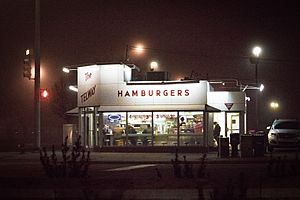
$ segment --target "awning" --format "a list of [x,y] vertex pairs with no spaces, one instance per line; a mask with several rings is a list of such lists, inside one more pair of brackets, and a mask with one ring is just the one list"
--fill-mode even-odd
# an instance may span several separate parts
[[[100,106],[97,111],[104,112],[114,112],[123,111],[121,112],[128,111],[200,111],[198,110],[203,111],[220,112],[220,110],[208,105],[181,105],[183,104],[177,105],[171,105],[167,104],[169,105],[148,105],[140,106],[142,105],[135,106],[137,105],[127,106]],[[78,107],[75,108],[66,112],[66,114],[72,115],[74,114],[78,114]]]
[[146,105],[140,106],[142,105],[136,106],[135,105],[129,106],[99,106],[101,107],[97,110],[99,111],[140,111],[172,111],[191,110],[203,110],[205,109],[205,105],[171,105],[167,104],[169,105]]
[[70,115],[78,115],[79,110],[78,107],[76,107],[66,112],[65,114]]

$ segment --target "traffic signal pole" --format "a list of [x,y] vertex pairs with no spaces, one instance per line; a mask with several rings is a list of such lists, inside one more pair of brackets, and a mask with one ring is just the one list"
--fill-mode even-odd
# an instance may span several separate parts
[[41,134],[40,127],[41,129],[40,110],[40,0],[35,0],[35,49],[34,53],[35,57],[35,64],[34,93],[34,131],[36,138],[36,147],[38,150],[41,146]]

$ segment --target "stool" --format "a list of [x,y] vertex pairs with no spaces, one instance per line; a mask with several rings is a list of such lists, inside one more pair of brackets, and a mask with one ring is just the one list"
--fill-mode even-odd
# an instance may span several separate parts
[[109,146],[110,140],[109,139],[105,139],[105,142],[106,146]]

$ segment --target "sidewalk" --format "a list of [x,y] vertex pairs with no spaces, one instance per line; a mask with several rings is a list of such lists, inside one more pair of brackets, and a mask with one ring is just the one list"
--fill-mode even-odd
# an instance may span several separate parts
[[[170,164],[172,159],[175,160],[175,153],[157,153],[152,152],[150,153],[141,152],[137,153],[133,152],[91,152],[91,164],[100,164],[104,163],[108,164],[112,163],[127,164]],[[296,154],[294,153],[288,154],[282,153],[278,153],[274,154],[266,153],[262,156],[256,157],[241,157],[240,155],[237,157],[220,158],[215,150],[210,152],[206,154],[206,160],[205,158],[207,164],[230,164],[257,163],[261,163],[268,162],[271,158],[276,159],[279,157],[283,158],[287,161],[295,160]],[[39,152],[25,152],[23,155],[18,152],[0,152],[0,161],[10,161],[33,162],[39,162]],[[200,163],[204,153],[178,153],[178,161],[183,161],[184,160],[183,156],[186,156],[186,160],[190,163]],[[56,151],[57,156],[61,155],[61,152]],[[49,156],[51,153],[49,150],[48,152]]]
[[[112,163],[127,164],[140,164],[138,163],[147,164],[151,163],[156,164],[170,164],[172,159],[175,160],[175,153],[137,153],[129,152],[131,153],[123,152],[91,152],[91,164],[108,164]],[[243,163],[256,163],[267,162],[270,158],[270,154],[266,154],[260,157],[244,157],[246,158],[237,157],[219,158],[217,152],[212,152],[206,153],[206,163],[210,164],[221,164],[230,163],[234,164]],[[25,152],[23,155],[18,152],[0,152],[0,159],[2,162],[9,161],[32,162],[39,162],[39,152]],[[200,163],[204,153],[178,153],[178,160],[183,161],[184,160],[183,156],[186,156],[186,160],[190,163]],[[56,151],[57,156],[61,155],[60,151]],[[52,152],[48,152],[49,156]]]

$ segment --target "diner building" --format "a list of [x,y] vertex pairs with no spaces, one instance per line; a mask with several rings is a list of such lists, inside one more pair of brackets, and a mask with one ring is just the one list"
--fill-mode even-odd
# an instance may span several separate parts
[[78,133],[81,135],[83,144],[92,148],[99,147],[126,147],[133,146],[142,148],[152,146],[176,146],[180,147],[193,146],[201,146],[205,147],[214,146],[213,132],[214,122],[218,122],[221,128],[221,136],[226,137],[233,133],[244,133],[246,129],[245,123],[246,109],[245,93],[241,91],[215,91],[211,84],[205,80],[192,80],[170,81],[166,80],[150,81],[133,81],[132,77],[134,66],[122,64],[112,64],[94,65],[78,67],[77,71],[78,81]]

